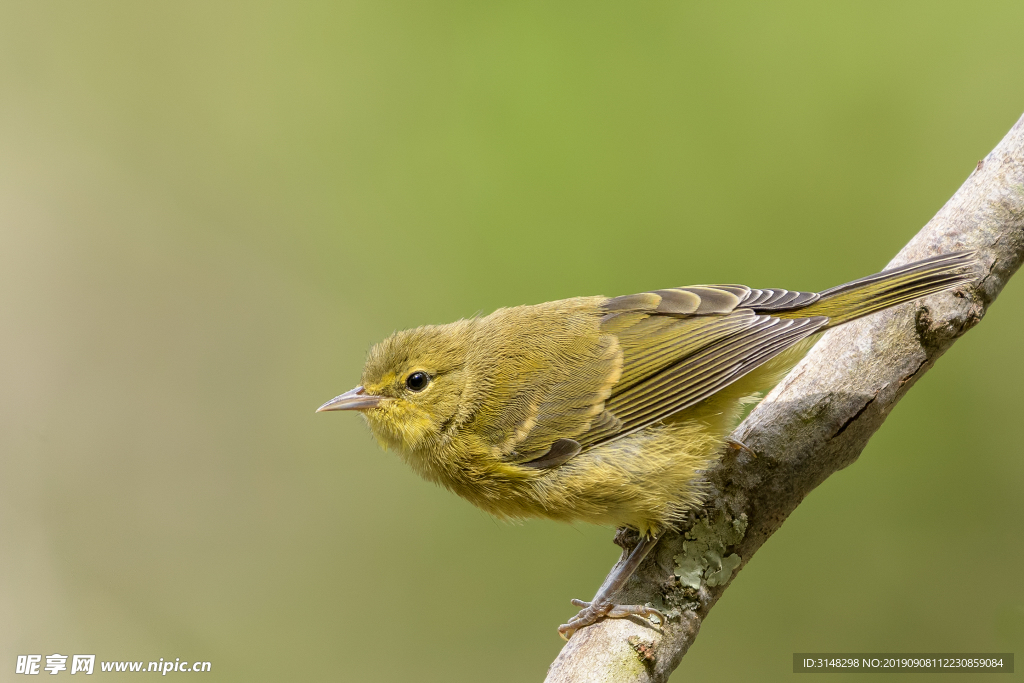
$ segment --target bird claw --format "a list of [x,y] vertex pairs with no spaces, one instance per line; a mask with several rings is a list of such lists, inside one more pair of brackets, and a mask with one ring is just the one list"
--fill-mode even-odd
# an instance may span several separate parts
[[639,616],[645,618],[657,617],[659,624],[664,625],[667,620],[664,614],[655,608],[639,605],[617,605],[609,601],[601,601],[587,602],[573,598],[570,603],[583,609],[567,623],[559,626],[558,632],[564,640],[568,641],[576,631],[597,622],[603,618],[621,618],[633,616]]
[[734,450],[742,451],[755,458],[757,457],[757,453],[751,448],[742,442],[733,438],[729,437],[725,441],[727,447]]

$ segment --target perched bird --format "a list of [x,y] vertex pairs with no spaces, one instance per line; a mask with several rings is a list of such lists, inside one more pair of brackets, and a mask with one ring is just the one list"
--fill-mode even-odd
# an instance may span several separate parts
[[611,599],[666,528],[679,524],[702,500],[701,474],[723,451],[741,413],[781,379],[824,330],[871,313],[970,281],[976,264],[972,251],[929,258],[816,293],[726,285],[689,286],[616,297],[591,296],[497,310],[490,315],[398,332],[371,349],[358,387],[325,403],[318,411],[359,410],[382,447],[395,449],[420,475],[453,491],[498,518],[542,517],[632,528],[640,532],[642,542],[590,603],[572,601],[585,609],[559,631],[565,636],[602,617],[635,614],[664,617],[650,607],[614,605]]

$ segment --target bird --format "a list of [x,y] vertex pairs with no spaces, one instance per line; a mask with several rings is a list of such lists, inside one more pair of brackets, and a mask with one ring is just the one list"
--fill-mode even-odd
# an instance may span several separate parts
[[558,630],[564,638],[601,619],[636,615],[666,621],[660,611],[643,605],[617,605],[612,598],[666,530],[680,527],[705,500],[702,474],[729,448],[749,449],[728,437],[742,415],[782,378],[826,330],[863,316],[970,282],[978,268],[975,252],[963,251],[938,255],[818,292],[729,285],[692,285],[613,297],[591,296],[499,309],[490,314],[396,332],[370,349],[357,387],[322,404],[316,411],[359,411],[381,447],[395,451],[422,477],[448,489],[499,519],[544,518],[634,529],[642,540],[589,602],[571,601],[584,609]]

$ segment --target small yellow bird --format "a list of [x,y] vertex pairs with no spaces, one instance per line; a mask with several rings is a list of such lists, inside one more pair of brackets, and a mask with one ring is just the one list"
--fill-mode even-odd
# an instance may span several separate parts
[[371,349],[358,387],[325,403],[318,411],[358,410],[383,448],[394,448],[421,476],[447,488],[500,519],[539,517],[633,528],[643,539],[617,576],[610,576],[592,602],[572,601],[585,609],[559,631],[565,636],[601,618],[637,614],[665,618],[651,607],[614,605],[610,599],[651,548],[662,531],[683,521],[702,501],[701,472],[720,456],[741,413],[775,385],[826,328],[970,281],[977,263],[972,251],[933,257],[816,293],[726,285],[687,286],[611,298],[592,296],[497,310],[488,316],[397,332]]

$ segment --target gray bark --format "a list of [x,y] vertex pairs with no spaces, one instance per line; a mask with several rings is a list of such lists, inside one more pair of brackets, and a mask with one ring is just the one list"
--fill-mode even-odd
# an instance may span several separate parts
[[942,253],[974,248],[985,270],[975,283],[875,314],[831,330],[735,431],[733,436],[756,452],[757,458],[741,451],[729,452],[708,474],[711,498],[688,535],[666,534],[620,596],[620,603],[650,603],[669,610],[669,622],[660,630],[640,620],[610,619],[576,632],[550,667],[547,682],[665,682],[695,640],[702,622],[737,573],[813,488],[833,473],[851,464],[903,395],[960,336],[977,324],[1024,258],[1024,116],[989,155],[983,159],[952,198],[888,265],[892,267]]

